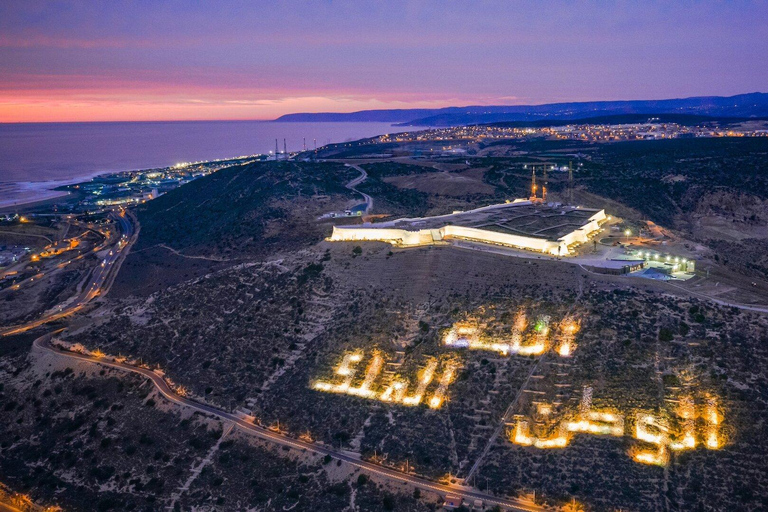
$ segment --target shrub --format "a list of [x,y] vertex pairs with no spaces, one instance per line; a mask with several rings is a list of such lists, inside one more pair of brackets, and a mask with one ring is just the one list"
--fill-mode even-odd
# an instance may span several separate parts
[[671,329],[666,327],[662,327],[659,331],[659,336],[658,334],[659,341],[666,342],[672,341],[674,338],[674,331]]

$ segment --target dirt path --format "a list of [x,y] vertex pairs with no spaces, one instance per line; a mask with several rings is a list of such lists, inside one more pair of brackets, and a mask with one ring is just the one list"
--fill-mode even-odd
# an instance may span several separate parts
[[527,377],[518,390],[513,400],[505,411],[480,455],[478,457],[464,479],[465,485],[471,485],[471,479],[476,474],[485,458],[496,441],[512,415],[524,391],[527,387],[530,380],[545,358],[545,356],[541,356],[533,366]]
[[187,492],[193,483],[198,477],[206,466],[213,462],[213,458],[226,436],[234,429],[234,424],[230,422],[224,429],[219,439],[209,451],[204,459],[202,459],[198,465],[191,468],[191,475],[172,497],[171,501],[168,507],[169,510],[173,510],[175,505],[182,495]]
[[160,247],[169,251],[178,256],[189,259],[197,259],[217,262],[221,262],[236,261],[231,259],[212,257],[202,256],[198,256],[186,255],[171,247],[165,244],[158,244],[154,247]]

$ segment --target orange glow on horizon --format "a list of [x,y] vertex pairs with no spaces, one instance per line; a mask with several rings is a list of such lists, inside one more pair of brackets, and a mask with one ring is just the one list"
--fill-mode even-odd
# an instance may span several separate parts
[[[439,108],[458,103],[486,103],[468,98],[439,98],[425,100],[424,96],[398,95],[393,93],[371,94],[341,92],[325,95],[306,94],[299,92],[237,90],[215,91],[191,88],[187,94],[163,89],[144,92],[125,90],[123,86],[106,84],[101,90],[50,90],[8,91],[0,95],[0,123],[35,122],[84,122],[234,120],[272,120],[286,114],[301,112],[352,112],[371,109],[426,108]],[[116,92],[105,93],[102,90]]]

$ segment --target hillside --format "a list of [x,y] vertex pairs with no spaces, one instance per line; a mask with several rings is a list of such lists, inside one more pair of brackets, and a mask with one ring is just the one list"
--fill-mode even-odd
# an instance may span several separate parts
[[[350,244],[324,244],[273,264],[238,267],[164,291],[147,300],[115,302],[108,323],[72,334],[71,339],[110,353],[128,353],[160,368],[194,395],[227,408],[248,407],[264,424],[276,424],[297,436],[308,431],[319,442],[360,452],[363,458],[402,468],[406,463],[419,474],[439,479],[449,473],[463,478],[488,442],[493,444],[477,478],[499,495],[515,495],[529,488],[551,503],[562,503],[572,496],[596,510],[632,509],[662,511],[664,496],[678,510],[719,510],[740,503],[755,511],[767,498],[756,460],[768,454],[765,431],[766,410],[759,398],[766,390],[765,375],[753,372],[767,361],[761,341],[768,331],[764,317],[652,291],[654,284],[589,275],[576,266],[550,261],[522,260],[448,248],[393,250],[383,244],[366,244],[359,254]],[[676,489],[667,495],[662,484],[664,469],[632,461],[638,442],[632,438],[635,411],[650,411],[674,419],[673,400],[691,389],[716,396],[722,408],[725,449],[714,452],[703,447],[674,454],[667,472]],[[333,372],[346,353],[363,352],[360,375],[373,354],[380,353],[398,375],[411,383],[430,360],[456,363],[459,368],[442,407],[433,410],[425,401],[415,407],[313,389],[313,382],[339,380]],[[535,399],[560,402],[555,419],[576,413],[584,386],[594,388],[594,405],[627,415],[627,437],[577,435],[566,449],[542,450],[510,443],[506,434],[494,441],[491,435],[506,407],[523,393],[513,412],[525,418],[535,414]],[[573,357],[564,359],[551,352],[540,357],[504,356],[489,350],[453,349],[442,344],[445,335],[456,322],[475,322],[487,337],[505,336],[521,310],[530,318],[526,344],[541,321],[555,326],[570,315],[580,321]],[[730,488],[726,475],[742,473],[746,485]]]
[[142,229],[138,242],[125,262],[125,271],[119,274],[112,293],[119,296],[152,291],[244,260],[259,259],[271,254],[306,247],[318,242],[326,235],[327,226],[310,221],[326,211],[344,209],[355,195],[343,185],[359,174],[342,164],[332,163],[263,162],[228,168],[194,181],[140,207],[136,212]]
[[[399,157],[352,160],[368,177],[355,187],[372,197],[376,218],[439,214],[523,196],[530,185],[530,165],[565,165],[575,159],[576,195],[581,204],[607,208],[634,228],[647,218],[675,232],[664,241],[667,251],[708,243],[721,263],[700,258],[691,284],[604,274],[534,253],[519,258],[447,245],[405,249],[378,242],[325,242],[332,224],[360,221],[319,216],[362,200],[344,185],[359,174],[342,160],[271,162],[227,168],[139,207],[140,237],[111,292],[62,334],[64,340],[157,368],[191,399],[248,415],[281,432],[355,454],[366,461],[440,481],[462,482],[509,498],[535,491],[538,501],[560,507],[574,498],[589,510],[760,510],[768,500],[768,488],[760,468],[768,452],[765,363],[768,320],[762,314],[705,300],[707,288],[720,300],[742,303],[765,287],[764,265],[767,140],[755,138],[681,139],[603,144],[540,138],[468,141],[473,156],[425,156],[429,142],[396,144]],[[43,494],[49,501],[57,482],[80,481],[83,493],[58,497],[76,507],[102,487],[114,490],[103,508],[172,498],[192,460],[216,453],[189,493],[176,502],[182,510],[205,501],[221,511],[237,500],[261,503],[272,492],[281,509],[302,498],[319,510],[337,510],[354,498],[362,510],[393,509],[391,491],[320,457],[292,459],[285,472],[278,468],[287,451],[248,445],[238,433],[226,433],[218,422],[180,415],[145,383],[113,380],[114,373],[84,374],[47,366],[48,360],[24,359],[20,344],[7,347],[15,359],[0,368],[0,407],[9,441],[0,447],[13,457],[0,470],[22,490],[42,483],[33,467],[13,463],[26,457],[55,476]],[[436,501],[400,491],[395,510],[426,510]],[[548,185],[552,201],[563,197],[568,173],[550,171]],[[36,422],[61,400],[79,409],[77,415]],[[759,287],[723,277],[723,264],[749,274]],[[586,421],[590,411],[622,426],[618,434]],[[246,476],[236,462],[249,460],[272,476]],[[658,439],[636,433],[647,422],[665,431]],[[41,451],[25,439],[61,439]],[[41,371],[51,373],[53,390],[36,385]],[[617,245],[610,226],[598,243]],[[153,457],[143,474],[135,453]],[[165,431],[175,438],[161,451],[158,440]],[[110,464],[98,464],[92,453],[110,453]],[[78,449],[87,454],[84,463],[71,467]],[[463,328],[463,344],[448,343]],[[694,442],[681,448],[685,433]]]

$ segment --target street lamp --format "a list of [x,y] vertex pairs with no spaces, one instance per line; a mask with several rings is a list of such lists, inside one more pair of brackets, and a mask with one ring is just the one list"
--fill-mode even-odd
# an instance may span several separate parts
[[626,229],[624,233],[626,237],[626,238],[627,243],[631,234],[631,230],[630,229]]

